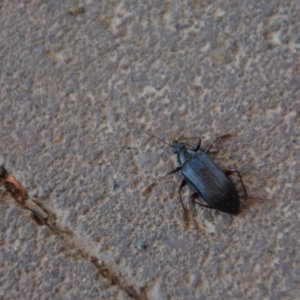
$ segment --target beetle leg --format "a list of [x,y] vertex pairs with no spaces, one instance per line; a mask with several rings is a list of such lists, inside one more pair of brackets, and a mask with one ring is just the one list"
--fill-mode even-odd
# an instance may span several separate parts
[[213,140],[213,141],[208,147],[205,151],[205,153],[208,153],[213,145],[216,141],[222,138],[230,137],[234,135],[231,133],[229,133],[218,137]]
[[172,170],[165,175],[158,178],[157,179],[156,181],[159,181],[165,178],[170,175],[175,173],[181,170],[182,166],[180,166]]
[[186,213],[187,210],[184,205],[183,202],[181,193],[182,189],[187,183],[185,179],[181,182],[179,189],[178,193],[179,191],[180,201],[183,209]]
[[242,176],[241,175],[239,171],[235,169],[228,169],[230,170],[225,170],[225,174],[228,176],[232,175],[233,173],[237,173],[239,177],[240,181],[242,185],[245,197],[246,198],[247,198],[247,194],[245,186],[243,182]]
[[157,182],[162,180],[166,178],[168,176],[177,172],[181,170],[182,166],[180,166],[176,168],[167,173],[166,175],[159,177],[142,192],[142,193],[144,196],[148,194],[157,183]]
[[196,191],[195,193],[194,193],[190,196],[192,201],[197,204],[204,207],[209,208],[213,208],[213,207],[203,204],[199,202],[195,201],[195,199],[199,197],[199,193],[198,195]]
[[199,194],[196,192],[195,192],[191,195],[190,196],[191,200],[194,202],[195,199],[199,197]]

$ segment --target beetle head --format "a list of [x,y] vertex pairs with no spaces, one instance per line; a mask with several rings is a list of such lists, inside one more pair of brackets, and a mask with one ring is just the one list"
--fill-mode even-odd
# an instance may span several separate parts
[[172,144],[174,151],[175,154],[179,154],[185,151],[186,150],[186,146],[185,143],[179,142],[177,138],[177,140],[174,140],[173,145]]

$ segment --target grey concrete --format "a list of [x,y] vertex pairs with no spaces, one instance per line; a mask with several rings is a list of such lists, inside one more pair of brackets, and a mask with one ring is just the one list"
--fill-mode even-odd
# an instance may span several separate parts
[[[0,258],[0,299],[300,299],[299,179],[300,89],[300,4],[299,0],[191,1],[82,1],[84,12],[70,15],[68,9],[77,5],[75,1],[18,1],[2,0],[0,6],[0,138],[0,163],[23,184],[31,199],[42,206],[56,218],[57,231],[36,224],[30,216],[30,212],[18,204],[2,186],[0,190],[0,227],[1,235]],[[139,130],[147,130],[170,142],[172,132],[184,136],[202,136],[204,146],[219,135],[233,131],[235,136],[215,145],[219,151],[213,157],[224,169],[230,166],[238,168],[242,174],[249,194],[255,197],[242,200],[242,212],[236,217],[192,205],[187,198],[191,191],[188,187],[183,194],[190,213],[189,219],[184,219],[177,192],[181,178],[180,173],[155,186],[145,197],[141,193],[154,179],[177,165],[176,159],[168,147]]]

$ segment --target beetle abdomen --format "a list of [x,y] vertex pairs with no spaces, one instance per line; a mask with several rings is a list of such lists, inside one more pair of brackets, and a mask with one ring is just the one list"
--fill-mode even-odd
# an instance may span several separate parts
[[206,153],[198,153],[198,154],[186,161],[182,167],[182,173],[188,184],[192,186],[195,190],[203,199],[207,204],[216,209],[231,214],[239,214],[239,197],[236,189],[233,183],[219,167],[218,168]]

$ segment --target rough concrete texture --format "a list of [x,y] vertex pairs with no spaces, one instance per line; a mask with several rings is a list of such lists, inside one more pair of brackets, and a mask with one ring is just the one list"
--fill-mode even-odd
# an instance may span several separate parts
[[[83,11],[68,11],[79,4],[75,1],[20,1],[2,0],[0,6],[0,137],[0,163],[22,183],[30,198],[54,216],[57,230],[37,225],[31,217],[31,213],[15,201],[2,184],[0,188],[0,227],[1,235],[0,258],[0,299],[296,299],[300,299],[300,211],[299,207],[300,109],[300,2],[296,0],[154,1],[80,1]],[[184,217],[177,191],[182,178],[178,173],[159,183],[143,197],[142,191],[157,177],[177,166],[177,160],[168,146],[139,130],[146,130],[169,142],[173,131],[180,136],[202,136],[204,147],[218,135],[233,132],[235,136],[215,144],[218,153],[211,155],[222,168],[235,167],[240,170],[251,198],[241,200],[241,212],[237,217],[193,205],[189,199],[191,188],[184,188],[183,198],[190,214]],[[241,185],[233,177],[241,194]]]

